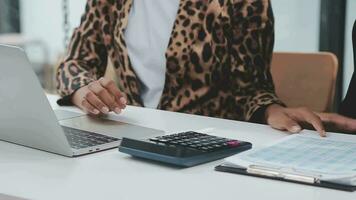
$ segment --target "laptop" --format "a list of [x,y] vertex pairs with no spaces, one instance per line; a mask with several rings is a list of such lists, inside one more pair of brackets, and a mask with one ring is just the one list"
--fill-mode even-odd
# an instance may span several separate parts
[[110,120],[106,118],[95,118],[84,114],[65,111],[57,111],[58,119],[51,107],[24,51],[17,47],[4,45],[0,45],[0,140],[9,142],[45,151],[70,157],[78,156],[118,147],[120,143],[121,138],[125,137],[134,138],[143,138],[155,136],[164,135],[164,131],[134,125],[118,121]]

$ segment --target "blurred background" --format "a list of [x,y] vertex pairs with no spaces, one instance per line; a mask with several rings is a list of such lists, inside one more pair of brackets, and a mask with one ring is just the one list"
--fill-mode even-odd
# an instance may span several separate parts
[[[276,38],[275,45],[275,51],[296,52],[308,52],[329,51],[334,53],[338,58],[340,64],[336,92],[336,101],[339,101],[345,95],[353,70],[353,60],[351,34],[353,22],[356,18],[356,0],[271,0],[275,18],[275,34]],[[65,50],[65,46],[74,28],[78,26],[87,0],[0,0],[0,43],[12,44],[22,46],[28,54],[34,68],[43,86],[48,93],[55,93],[54,71],[59,61],[64,54]]]

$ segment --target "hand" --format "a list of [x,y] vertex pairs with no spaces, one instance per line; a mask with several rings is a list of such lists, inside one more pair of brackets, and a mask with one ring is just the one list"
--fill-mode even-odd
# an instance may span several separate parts
[[335,113],[316,113],[321,119],[325,125],[327,130],[329,131],[336,132],[355,133],[356,133],[356,119],[349,118]]
[[101,78],[98,80],[90,83],[90,84],[79,89],[73,94],[72,100],[73,104],[77,106],[88,113],[96,115],[101,114],[106,114],[111,111],[113,111],[118,114],[122,112],[120,111],[125,108],[127,102],[120,91],[117,87],[113,81],[106,78]]
[[288,131],[292,133],[299,133],[302,129],[302,124],[307,124],[311,125],[319,132],[320,136],[325,137],[326,135],[324,126],[320,117],[310,110],[306,108],[285,108],[281,106],[276,104],[271,104],[273,105],[268,106],[266,110],[266,119],[268,124],[273,128],[280,130]]

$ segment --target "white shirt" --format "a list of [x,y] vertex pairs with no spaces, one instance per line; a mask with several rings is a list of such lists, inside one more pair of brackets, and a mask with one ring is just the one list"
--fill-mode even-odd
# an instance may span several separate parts
[[166,59],[165,54],[169,41],[173,26],[179,6],[180,0],[133,0],[128,20],[128,24],[124,35],[131,63],[133,68],[142,84],[142,88],[141,97],[145,107],[157,108],[163,91],[165,79],[166,65]]

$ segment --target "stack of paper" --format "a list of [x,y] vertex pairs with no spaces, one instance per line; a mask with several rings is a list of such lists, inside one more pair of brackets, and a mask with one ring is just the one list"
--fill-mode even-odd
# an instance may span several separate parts
[[312,134],[295,134],[287,137],[269,146],[262,148],[248,151],[226,159],[225,165],[233,167],[248,168],[252,166],[258,166],[282,172],[302,174],[315,177],[321,180],[348,185],[356,185],[356,141],[347,139],[351,136],[342,136],[322,138],[319,136]]

